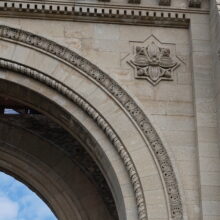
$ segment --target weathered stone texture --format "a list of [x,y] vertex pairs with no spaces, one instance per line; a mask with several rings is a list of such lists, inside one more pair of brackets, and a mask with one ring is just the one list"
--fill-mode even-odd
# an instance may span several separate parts
[[[112,164],[120,186],[124,196],[125,208],[128,220],[137,220],[138,195],[142,198],[141,205],[146,204],[148,219],[169,219],[173,215],[175,220],[187,219],[192,220],[220,219],[220,152],[219,139],[220,113],[218,108],[220,99],[219,75],[220,63],[220,20],[218,7],[215,0],[211,1],[210,15],[208,1],[203,1],[199,4],[190,4],[191,8],[188,0],[157,1],[153,0],[135,1],[139,3],[137,7],[145,7],[144,12],[149,12],[148,16],[156,22],[143,26],[128,22],[126,12],[120,8],[116,17],[100,21],[102,22],[84,20],[84,22],[72,21],[32,19],[1,17],[1,24],[20,29],[39,35],[55,42],[75,52],[98,67],[126,91],[139,106],[138,110],[133,102],[129,103],[129,108],[120,101],[121,94],[125,91],[118,88],[116,84],[112,84],[111,80],[101,84],[103,75],[95,67],[86,73],[82,68],[91,68],[83,65],[84,59],[70,63],[68,59],[64,60],[60,54],[53,54],[36,46],[36,42],[23,42],[24,46],[17,42],[9,36],[0,41],[0,59],[6,59],[23,64],[17,68],[18,72],[25,73],[22,69],[26,65],[45,74],[39,78],[43,82],[46,78],[46,84],[39,88],[40,82],[35,82],[36,76],[31,79],[14,73],[1,71],[0,77],[27,87],[55,102],[77,118],[86,129],[90,130],[93,136],[99,138],[100,145]],[[160,138],[164,148],[167,152],[166,156],[172,165],[160,164],[162,159],[157,157],[161,150],[152,150],[159,146],[153,128],[146,127],[146,135],[141,129],[141,123],[136,121],[141,109],[147,115]],[[135,8],[133,21],[141,22],[142,18],[135,4],[131,4],[126,0],[99,1],[105,7],[114,7],[110,4],[118,5],[111,9],[124,6]],[[70,101],[63,97],[70,97],[68,87],[78,93],[82,99],[88,102],[84,106],[84,114]],[[176,211],[169,193],[169,175],[171,175],[180,193],[179,203]],[[134,171],[126,172],[127,158],[135,167],[135,178],[132,177]],[[91,121],[99,116],[104,120],[99,122],[98,126]],[[174,170],[166,170],[168,177],[163,176],[162,167],[167,167]],[[185,19],[184,28],[176,28],[179,22]],[[117,145],[119,141],[126,151],[122,154]],[[146,216],[140,217],[144,208],[140,207],[139,220],[145,220]],[[108,139],[114,133],[117,137],[110,143]],[[141,195],[135,191],[136,186],[143,190]],[[87,112],[91,105],[97,112]],[[97,18],[105,19],[101,11]],[[107,137],[99,134],[103,131],[107,133]],[[76,2],[86,4],[87,0]],[[87,16],[85,12],[79,19]],[[7,69],[13,70],[9,63]],[[87,1],[90,3],[97,3],[98,1]],[[96,74],[100,74],[100,78],[95,78]],[[53,84],[52,78],[59,84]],[[175,211],[181,213],[179,218]],[[92,120],[86,113],[92,115]],[[116,181],[110,189],[116,186]],[[136,202],[133,197],[136,192]],[[82,100],[77,103],[80,107]],[[110,178],[109,174],[103,177]],[[116,22],[118,16],[121,20]],[[119,151],[114,151],[113,146]],[[122,211],[118,216],[123,216]],[[117,201],[116,206],[121,202]]]

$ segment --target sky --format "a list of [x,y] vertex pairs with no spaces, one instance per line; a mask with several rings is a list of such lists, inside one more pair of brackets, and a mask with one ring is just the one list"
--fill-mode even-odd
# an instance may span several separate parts
[[12,177],[0,171],[0,220],[58,220],[53,214],[46,204],[32,191],[23,184]]

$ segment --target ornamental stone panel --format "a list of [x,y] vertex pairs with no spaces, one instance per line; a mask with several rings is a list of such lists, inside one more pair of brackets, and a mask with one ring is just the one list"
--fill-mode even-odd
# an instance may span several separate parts
[[[174,70],[179,66],[181,61],[174,55],[176,54],[171,54],[171,49],[167,47],[169,45],[164,46],[153,36],[148,38],[143,42],[135,42],[133,46],[133,50],[134,52],[133,57],[128,63],[133,67],[136,79],[145,79],[149,81],[152,85],[156,85],[162,80],[172,81],[173,79]],[[172,48],[172,53],[175,53],[175,47]]]

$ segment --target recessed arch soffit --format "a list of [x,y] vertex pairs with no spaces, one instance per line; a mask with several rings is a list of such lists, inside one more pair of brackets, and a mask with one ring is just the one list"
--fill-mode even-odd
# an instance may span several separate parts
[[[20,167],[16,165],[15,166],[16,162],[12,164],[10,161],[14,159],[19,161],[23,165],[27,166],[29,170],[34,170],[38,174],[38,178],[41,177],[41,179],[54,183],[55,182],[51,181],[54,177],[54,173],[51,175],[44,171],[48,168],[45,164],[29,154],[21,150],[15,146],[4,141],[0,140],[1,158],[0,162],[4,161],[0,165],[0,170],[5,173],[13,177],[19,181],[23,183],[40,197],[48,206],[53,212],[56,217],[60,217],[63,219],[68,220],[68,215],[67,210],[71,212],[71,216],[75,216],[77,208],[75,207],[76,203],[76,200],[74,200],[74,203],[70,203],[66,202],[64,197],[60,197],[59,202],[57,199],[57,204],[52,205],[48,198],[48,193],[49,192],[45,193],[45,187],[43,191],[41,186],[40,189],[32,184],[23,177],[22,173],[25,172],[28,177],[27,179],[30,179],[29,173],[25,168],[24,170]],[[52,195],[59,190],[59,186],[62,185],[63,187],[63,181],[62,184],[54,184],[50,184],[50,188],[49,191]],[[80,215],[76,214],[77,217],[81,220]],[[76,204],[80,209],[79,203]],[[37,170],[36,168],[33,164],[37,165]],[[9,159],[7,156],[4,155],[10,155]],[[33,176],[30,178],[34,180]],[[31,161],[31,163],[28,162]]]
[[[56,58],[62,61],[80,72],[82,72],[89,78],[95,81],[97,85],[105,91],[120,105],[123,110],[131,119],[138,128],[142,135],[146,139],[151,151],[159,165],[159,169],[165,184],[166,192],[168,196],[171,215],[173,219],[183,219],[183,209],[177,180],[168,154],[160,138],[148,118],[136,103],[121,86],[100,69],[86,59],[80,56],[67,48],[45,38],[22,30],[0,25],[0,39],[7,40],[26,45]],[[12,61],[1,59],[0,62],[0,67],[6,69],[18,72],[41,82],[54,89],[75,103],[87,113],[103,130],[111,141],[118,152],[129,174],[136,198],[136,203],[140,220],[144,220],[147,219],[147,214],[143,191],[139,177],[135,167],[125,147],[106,120],[91,106],[83,100],[69,88],[52,78],[38,71]]]
[[[112,194],[104,177],[101,171],[89,154],[78,141],[63,128],[45,116],[40,114],[34,115],[6,115],[1,117],[0,120],[1,123],[6,123],[12,126],[15,126],[28,131],[46,140],[46,141],[65,153],[80,169],[96,187],[112,217],[117,220],[118,218],[116,207]],[[80,126],[76,125],[75,130],[80,137],[84,136],[83,140],[87,139],[84,137],[88,136],[87,132]],[[93,145],[96,145],[95,140],[93,140]]]

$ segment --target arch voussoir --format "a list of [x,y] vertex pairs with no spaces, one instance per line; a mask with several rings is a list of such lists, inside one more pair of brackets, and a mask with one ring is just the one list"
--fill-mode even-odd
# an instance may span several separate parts
[[[54,42],[47,39],[22,30],[16,29],[1,25],[0,28],[0,37],[5,40],[13,41],[17,43],[21,43],[48,54],[66,63],[90,78],[110,95],[111,95],[116,102],[120,104],[125,112],[130,117],[141,132],[142,135],[147,141],[161,172],[165,187],[169,200],[169,206],[172,219],[183,219],[183,211],[179,188],[170,158],[160,138],[146,115],[124,89],[116,82],[96,66],[74,52]],[[119,154],[129,175],[136,199],[136,204],[140,220],[147,220],[147,213],[144,195],[139,176],[135,167],[125,147],[117,135],[105,119],[91,106],[75,93],[68,87],[47,75],[34,69],[27,67],[27,66],[4,59],[0,59],[0,64],[1,68],[7,69],[18,72],[39,81],[56,90],[83,109],[97,124],[111,141]]]

